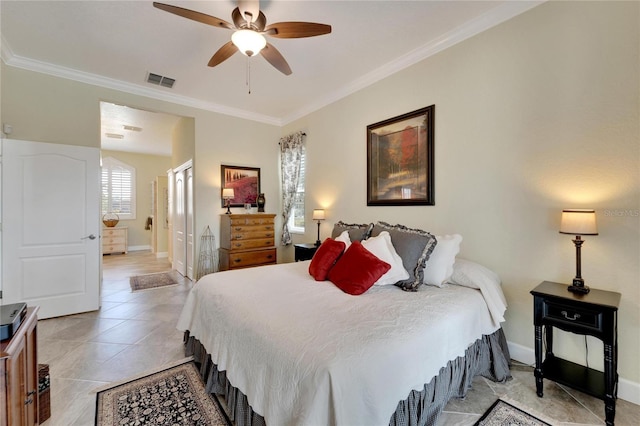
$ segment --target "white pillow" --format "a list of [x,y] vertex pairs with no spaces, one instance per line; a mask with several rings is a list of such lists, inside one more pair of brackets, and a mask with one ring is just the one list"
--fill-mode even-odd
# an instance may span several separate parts
[[373,284],[377,286],[388,285],[392,285],[398,282],[409,278],[409,274],[404,267],[402,259],[397,253],[391,241],[390,235],[387,231],[383,231],[378,236],[369,238],[361,242],[363,247],[380,259],[391,265],[391,268]]
[[451,277],[454,271],[453,267],[456,257],[460,250],[460,245],[462,241],[462,236],[457,233],[452,235],[436,236],[437,243],[428,261],[424,270],[424,274],[423,283],[440,287]]
[[493,271],[477,263],[468,260],[457,258],[453,268],[454,270],[449,282],[455,284],[480,290],[486,302],[495,325],[498,325],[505,320],[503,315],[507,307],[506,299],[502,290],[500,277]]
[[351,244],[350,236],[349,235],[348,231],[343,231],[340,235],[333,239],[336,241],[340,241],[344,243],[345,243],[345,252],[347,248],[348,249]]

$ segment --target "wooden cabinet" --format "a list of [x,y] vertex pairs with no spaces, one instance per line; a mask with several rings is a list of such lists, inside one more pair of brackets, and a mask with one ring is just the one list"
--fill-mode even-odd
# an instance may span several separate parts
[[103,254],[120,253],[128,253],[128,227],[114,227],[112,228],[103,228],[102,235],[102,246]]
[[37,307],[27,309],[27,315],[13,337],[0,343],[0,426],[9,426],[38,425],[38,376],[37,353]]
[[220,233],[221,237],[220,250],[220,270],[236,269],[276,263],[276,259],[274,214],[221,214],[221,224]]

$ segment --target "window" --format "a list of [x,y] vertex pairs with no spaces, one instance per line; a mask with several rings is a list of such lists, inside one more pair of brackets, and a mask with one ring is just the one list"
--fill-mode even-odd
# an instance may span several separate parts
[[291,213],[288,224],[290,233],[305,233],[305,173],[306,153],[303,153],[301,160],[299,181],[297,189],[292,213]]
[[117,160],[111,157],[103,158],[102,165],[102,183],[101,210],[103,215],[107,213],[116,213],[120,219],[136,219],[136,195],[135,191],[136,185],[136,177],[135,168]]

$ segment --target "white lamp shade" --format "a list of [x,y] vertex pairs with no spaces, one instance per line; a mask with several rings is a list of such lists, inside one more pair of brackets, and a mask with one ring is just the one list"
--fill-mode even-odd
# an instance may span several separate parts
[[576,235],[598,235],[596,220],[596,215],[594,209],[564,209],[562,213],[560,229],[560,233]]
[[259,53],[266,45],[266,39],[260,34],[252,30],[245,29],[243,30],[239,30],[233,33],[231,38],[233,43],[239,50],[243,54],[250,57]]
[[222,192],[222,196],[223,198],[228,199],[234,198],[234,189],[232,188],[223,188]]
[[325,211],[322,209],[314,209],[313,211],[313,215],[312,220],[325,220]]

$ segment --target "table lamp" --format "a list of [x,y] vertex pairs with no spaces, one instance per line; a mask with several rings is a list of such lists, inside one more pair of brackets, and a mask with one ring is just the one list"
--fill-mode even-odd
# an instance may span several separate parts
[[317,240],[315,243],[316,246],[320,246],[321,243],[320,238],[320,222],[325,219],[325,211],[322,209],[314,209],[313,211],[313,215],[312,219],[317,221],[318,228],[317,233]]
[[234,189],[232,188],[223,188],[222,193],[222,197],[225,201],[225,206],[227,207],[227,211],[226,214],[231,214],[230,207],[230,200],[234,198]]
[[560,230],[559,233],[575,235],[574,243],[576,248],[576,277],[572,280],[572,285],[567,288],[572,292],[585,294],[590,291],[589,287],[585,286],[583,278],[581,276],[581,247],[584,241],[581,238],[582,235],[598,235],[596,221],[595,211],[592,209],[566,209],[562,211]]

